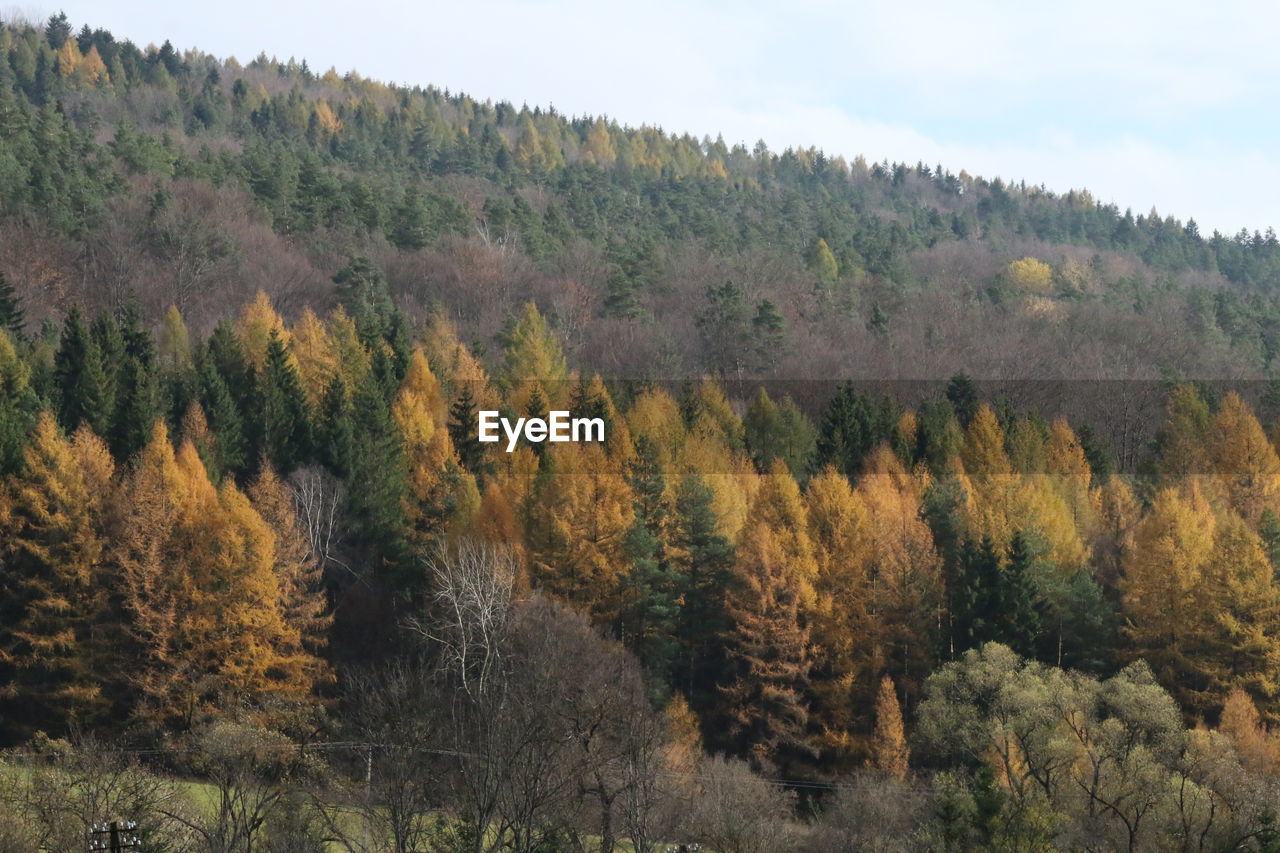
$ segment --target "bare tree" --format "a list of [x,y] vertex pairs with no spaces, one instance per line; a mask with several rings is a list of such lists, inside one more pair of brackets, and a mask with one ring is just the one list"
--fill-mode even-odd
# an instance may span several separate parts
[[406,627],[436,644],[442,666],[457,679],[461,689],[471,696],[484,695],[501,661],[502,643],[512,610],[517,564],[511,551],[476,539],[465,539],[453,544],[443,544],[426,562],[434,584],[434,606],[431,618],[410,617]]
[[304,773],[306,762],[298,746],[282,735],[255,727],[221,720],[205,727],[194,734],[190,768],[211,783],[216,792],[210,804],[162,811],[169,817],[183,824],[200,838],[200,848],[209,853],[253,853],[268,821],[286,797],[291,787]]
[[321,466],[310,466],[296,470],[288,479],[296,514],[304,530],[309,547],[309,558],[326,574],[331,567],[351,572],[350,568],[339,556],[345,528],[344,510],[346,503],[345,490],[339,480]]
[[346,699],[345,719],[354,738],[354,759],[337,778],[336,784],[316,798],[316,804],[330,836],[350,853],[373,853],[377,851],[409,853],[428,849],[439,828],[431,812],[441,805],[440,797],[445,787],[442,776],[449,768],[442,756],[448,753],[447,732],[438,711],[442,698],[433,668],[423,661],[411,659],[348,675],[345,687]]
[[21,810],[27,830],[39,836],[39,842],[28,849],[55,850],[83,850],[91,825],[114,819],[137,821],[141,833],[156,845],[177,844],[183,834],[163,812],[175,806],[178,796],[175,786],[143,769],[134,757],[110,744],[77,734],[69,741],[39,740],[32,752],[26,754],[3,798]]
[[794,795],[777,785],[754,774],[744,761],[714,757],[703,762],[698,771],[698,789],[687,815],[687,832],[720,853],[767,853],[771,851],[791,849]]

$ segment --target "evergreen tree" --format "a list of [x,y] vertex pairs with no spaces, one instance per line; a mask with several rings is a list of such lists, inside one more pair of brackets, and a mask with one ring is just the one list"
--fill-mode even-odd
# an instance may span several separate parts
[[970,422],[977,411],[979,406],[979,399],[976,387],[971,379],[965,373],[958,373],[949,380],[945,395],[953,410],[959,422],[962,429],[968,429]]
[[636,439],[636,454],[629,467],[627,479],[634,497],[635,520],[623,543],[623,551],[630,562],[630,568],[624,581],[619,626],[620,635],[650,673],[665,683],[669,683],[680,653],[678,630],[682,576],[673,566],[664,541],[670,510],[667,503],[665,482],[654,444],[643,434]]
[[1027,657],[1033,655],[1038,643],[1041,621],[1041,614],[1037,605],[1037,598],[1032,577],[1037,556],[1037,549],[1020,530],[1014,535],[1008,559],[999,577],[995,607],[998,618],[998,636],[994,638]]
[[778,362],[786,342],[786,326],[785,321],[772,301],[765,299],[758,304],[751,322],[752,345],[754,357],[754,369],[759,372],[767,371]]
[[28,434],[35,422],[39,401],[31,385],[31,370],[19,356],[11,338],[4,330],[0,328],[0,478],[18,472],[22,466],[23,449],[26,444]]
[[858,392],[852,383],[845,383],[840,388],[825,410],[818,432],[815,461],[818,466],[832,465],[851,480],[858,477],[868,456],[880,445],[893,439],[898,418],[896,410],[887,399],[877,402]]
[[335,274],[332,280],[337,286],[337,299],[356,323],[367,345],[370,337],[382,338],[395,311],[386,280],[381,270],[366,257],[354,257],[340,270]]
[[704,346],[706,361],[718,375],[741,378],[751,341],[751,330],[745,301],[741,289],[731,281],[727,281],[722,285],[709,287],[706,294],[707,305],[696,321]]
[[339,477],[351,477],[356,449],[356,431],[352,402],[346,385],[341,375],[335,375],[330,381],[323,396],[316,431],[317,455],[320,461]]
[[0,271],[0,331],[5,331],[16,339],[21,337],[25,328],[25,318],[20,299],[13,286]]
[[261,420],[262,452],[275,470],[290,472],[306,462],[312,451],[311,420],[305,395],[292,360],[279,337],[273,331],[270,336],[264,370],[258,381],[258,396],[261,402],[260,416]]
[[493,467],[487,456],[483,443],[479,441],[478,424],[478,409],[469,382],[463,386],[461,392],[450,407],[448,425],[448,431],[461,464],[481,482],[491,475]]
[[149,332],[144,329],[136,311],[131,310],[126,316],[126,324],[122,331],[123,343],[123,357],[119,363],[115,397],[115,412],[109,438],[110,448],[118,460],[130,459],[146,445],[153,422],[160,416],[158,395],[156,362],[152,338]]
[[713,494],[699,476],[691,474],[684,477],[678,493],[672,538],[673,560],[681,575],[682,604],[677,625],[677,634],[682,650],[678,682],[695,708],[705,708],[711,696],[721,664],[721,643],[730,626],[724,596],[731,583],[734,551],[729,541],[719,532],[718,521],[713,505]]
[[245,433],[245,425],[239,408],[221,373],[216,366],[214,356],[210,353],[200,360],[198,379],[199,383],[199,402],[209,426],[215,437],[215,457],[217,475],[228,472],[243,476],[250,464],[249,448]]
[[73,431],[82,424],[88,424],[98,434],[106,434],[113,414],[110,383],[99,345],[78,309],[73,308],[64,322],[60,344],[54,360],[54,372],[58,419],[63,428]]

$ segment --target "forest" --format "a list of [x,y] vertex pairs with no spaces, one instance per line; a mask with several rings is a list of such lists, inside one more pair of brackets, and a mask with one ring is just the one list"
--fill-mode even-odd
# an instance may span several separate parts
[[[250,63],[129,42],[58,16],[0,23],[0,853],[83,850],[104,821],[135,821],[140,850],[209,853],[360,851],[772,851],[1280,850],[1280,383],[1280,244],[1273,233],[1201,236],[1196,224],[928,166],[848,161],[813,150],[768,151],[373,80],[260,56]],[[604,421],[603,442],[497,445],[478,440],[478,412],[541,418],[556,409]]]

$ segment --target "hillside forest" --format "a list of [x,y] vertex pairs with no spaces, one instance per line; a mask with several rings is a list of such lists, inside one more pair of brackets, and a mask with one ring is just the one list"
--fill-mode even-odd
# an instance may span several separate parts
[[[813,150],[772,151],[361,78],[261,56],[249,63],[133,43],[58,16],[0,23],[0,851],[79,851],[102,820],[135,820],[143,851],[318,853],[322,851],[653,851],[688,843],[719,853],[868,850],[1280,850],[1280,387],[1271,382],[1280,341],[1280,247],[1273,232],[1201,235],[1196,224],[928,166],[848,161]],[[491,445],[476,438],[481,409],[519,418],[563,409],[606,422],[603,443]]]

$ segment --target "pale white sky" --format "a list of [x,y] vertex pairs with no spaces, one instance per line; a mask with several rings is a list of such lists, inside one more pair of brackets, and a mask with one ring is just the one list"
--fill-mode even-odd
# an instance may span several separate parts
[[1143,212],[1152,208],[1231,233],[1280,223],[1280,119],[1273,96],[1280,78],[1280,5],[1255,2],[999,2],[841,2],[813,0],[779,3],[655,0],[646,4],[553,0],[480,0],[476,2],[247,2],[243,0],[181,4],[156,0],[72,0],[20,7],[32,18],[63,8],[77,27],[86,22],[142,44],[164,41],[248,60],[261,51],[394,82],[433,84],[488,99],[549,105],[569,114],[607,114],[622,121],[752,144],[761,137],[774,149],[813,143],[836,155],[940,163],[951,169],[1068,189],[1085,186],[1102,199]]

